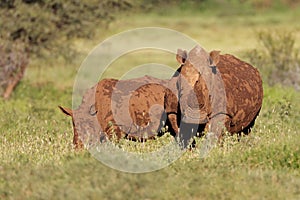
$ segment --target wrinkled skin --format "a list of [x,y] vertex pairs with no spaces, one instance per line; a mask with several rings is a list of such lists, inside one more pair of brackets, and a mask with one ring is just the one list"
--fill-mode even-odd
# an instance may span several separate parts
[[187,54],[182,54],[182,49],[178,52],[177,59],[181,65],[180,74],[173,77],[170,82],[173,93],[165,93],[165,109],[172,127],[177,134],[184,138],[185,146],[187,145],[187,141],[198,132],[206,131],[215,133],[218,139],[226,128],[230,133],[238,133],[242,132],[249,133],[259,112],[262,105],[263,91],[261,78],[259,73],[255,68],[248,64],[231,55],[219,55],[219,51],[213,51],[208,53],[202,48],[197,46]]
[[73,143],[77,149],[83,147],[83,144],[95,144],[102,140],[113,137],[114,134],[118,139],[124,137],[135,140],[145,140],[154,137],[160,130],[164,124],[161,122],[166,121],[166,116],[164,113],[164,93],[167,88],[163,85],[166,85],[166,81],[154,78],[146,75],[145,77],[128,80],[104,79],[94,86],[86,91],[81,104],[76,110],[60,107],[61,110],[66,114],[72,117],[74,133]]

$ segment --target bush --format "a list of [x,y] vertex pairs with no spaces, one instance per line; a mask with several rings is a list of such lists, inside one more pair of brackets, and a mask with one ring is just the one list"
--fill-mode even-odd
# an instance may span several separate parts
[[113,20],[116,13],[130,8],[132,5],[125,0],[91,0],[84,0],[80,1],[74,0],[69,1],[59,0],[16,0],[12,1],[1,1],[0,6],[0,24],[1,28],[0,33],[1,38],[11,42],[18,40],[23,42],[32,56],[43,56],[51,54],[63,55],[67,55],[70,50],[68,47],[70,39],[78,37],[83,37],[88,38],[92,37],[96,27],[107,26],[107,24]]
[[69,1],[59,0],[14,0],[12,1],[0,1],[0,41],[5,41],[5,45],[0,43],[0,93],[4,98],[8,98],[15,87],[22,78],[28,63],[28,54],[30,57],[47,58],[49,57],[56,58],[62,57],[70,62],[76,51],[70,47],[72,38],[91,38],[95,31],[95,27],[100,26],[106,26],[113,20],[116,13],[131,8],[131,4],[125,0],[84,0],[80,1],[76,0]]
[[21,44],[17,42],[15,43],[6,43],[6,45],[3,41],[2,44],[0,42],[0,95],[7,99],[9,98],[13,90],[22,78],[25,72],[25,70],[28,64],[28,55],[25,51],[24,45]]
[[261,70],[263,77],[264,81],[270,85],[280,84],[286,86],[294,87],[295,89],[300,90],[300,68],[299,49],[295,48],[295,37],[292,32],[269,31],[260,31],[257,35],[259,41],[262,47],[248,51],[245,54],[253,65],[257,66]]

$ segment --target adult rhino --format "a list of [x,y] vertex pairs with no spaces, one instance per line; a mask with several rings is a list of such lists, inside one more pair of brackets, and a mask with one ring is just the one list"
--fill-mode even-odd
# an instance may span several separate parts
[[262,104],[263,94],[262,81],[258,70],[249,64],[229,54],[221,55],[219,51],[213,51],[209,53],[199,46],[197,46],[188,53],[178,49],[177,58],[181,66],[178,70],[179,73],[170,80],[170,87],[173,90],[165,92],[165,109],[172,128],[177,135],[183,140],[184,146],[187,146],[190,139],[198,132],[206,131],[210,133],[214,133],[217,139],[220,139],[225,128],[229,133],[249,133],[261,108]]
[[99,140],[115,136],[119,139],[124,137],[129,139],[138,140],[145,140],[153,137],[158,134],[161,129],[165,124],[166,118],[164,111],[164,94],[167,89],[167,81],[147,76],[139,78],[127,80],[105,79],[101,80],[94,86],[86,91],[83,97],[81,105],[77,109],[73,110],[59,106],[61,111],[72,118],[74,134],[73,141],[75,148],[82,148],[86,144],[94,144],[99,142]]

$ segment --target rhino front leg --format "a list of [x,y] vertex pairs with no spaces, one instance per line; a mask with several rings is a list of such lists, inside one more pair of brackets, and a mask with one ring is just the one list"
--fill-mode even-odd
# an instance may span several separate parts
[[173,113],[169,113],[171,114],[168,114],[168,119],[171,125],[171,130],[172,128],[174,132],[176,137],[178,137],[179,133],[179,128],[177,122],[177,114]]
[[177,138],[179,133],[178,120],[179,122],[178,117],[180,118],[180,112],[178,103],[178,99],[174,92],[173,93],[170,89],[166,89],[164,99],[164,108],[167,115],[168,120],[171,126],[171,132],[174,132],[176,136]]
[[211,149],[214,148],[221,139],[224,132],[226,128],[225,124],[228,120],[228,116],[223,114],[219,114],[212,118],[210,120],[206,125],[205,129],[207,133],[206,133],[204,142],[202,143],[200,151],[200,157],[202,158],[206,157]]
[[208,132],[213,133],[218,140],[221,138],[223,133],[225,129],[226,128],[225,123],[227,120],[228,116],[227,116],[223,114],[218,114],[209,120],[209,122],[206,126],[207,133]]
[[194,147],[195,143],[196,142],[192,141],[197,134],[199,128],[199,124],[197,124],[181,122],[180,125],[180,130],[177,138],[179,143],[182,148],[185,148],[190,147],[188,148]]

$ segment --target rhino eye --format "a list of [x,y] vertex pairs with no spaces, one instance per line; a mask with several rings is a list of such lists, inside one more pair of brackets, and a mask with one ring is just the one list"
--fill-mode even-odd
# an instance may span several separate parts
[[94,104],[92,105],[91,105],[89,110],[89,114],[93,116],[97,114],[97,112],[95,108],[95,104]]

